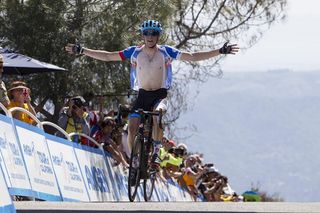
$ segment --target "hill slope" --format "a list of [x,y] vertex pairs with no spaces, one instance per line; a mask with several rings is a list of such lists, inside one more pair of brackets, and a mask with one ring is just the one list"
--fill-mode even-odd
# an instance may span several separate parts
[[[199,94],[194,103],[193,110],[182,115],[178,123],[179,126],[193,125],[197,126],[198,131],[185,141],[191,150],[204,153],[206,161],[213,161],[223,174],[228,176],[234,189],[240,193],[250,188],[251,184],[260,182],[262,189],[272,193],[278,192],[287,201],[320,201],[320,192],[318,188],[320,184],[320,130],[320,72],[266,72],[262,73],[252,72],[245,73],[226,73],[222,79],[211,79],[199,88]],[[183,136],[190,133],[180,131],[179,135]]]

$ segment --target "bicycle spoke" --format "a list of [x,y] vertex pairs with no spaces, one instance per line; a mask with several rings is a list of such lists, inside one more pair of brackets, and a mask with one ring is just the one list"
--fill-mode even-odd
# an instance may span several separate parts
[[[153,193],[155,181],[157,173],[157,171],[155,170],[150,170],[150,168],[151,167],[147,166],[147,176],[144,180],[144,186],[143,184],[144,192],[144,198],[146,202],[151,200],[152,195]],[[151,159],[153,151],[153,144],[151,143],[150,142],[149,147],[146,148],[148,154],[146,158],[147,164],[148,165],[150,165],[151,161]]]

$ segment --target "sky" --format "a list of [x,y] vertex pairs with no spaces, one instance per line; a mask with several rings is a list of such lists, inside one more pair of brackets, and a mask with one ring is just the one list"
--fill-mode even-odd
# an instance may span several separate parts
[[[254,46],[247,50],[241,52],[234,56],[230,56],[221,64],[224,71],[265,71],[279,69],[289,69],[293,71],[301,71],[320,70],[319,54],[320,46],[320,29],[319,25],[320,21],[320,0],[288,0],[287,17],[285,21],[275,23]],[[245,44],[238,43],[240,47]]]

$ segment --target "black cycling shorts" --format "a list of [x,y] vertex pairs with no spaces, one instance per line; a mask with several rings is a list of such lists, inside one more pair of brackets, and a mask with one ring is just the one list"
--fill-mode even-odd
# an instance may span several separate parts
[[[163,99],[167,97],[167,89],[163,88],[160,89],[152,91],[147,91],[143,89],[139,89],[138,94],[138,96],[133,105],[133,110],[142,109],[145,111],[152,111],[155,106]],[[129,116],[130,118],[135,117],[141,117],[137,114],[134,113]]]

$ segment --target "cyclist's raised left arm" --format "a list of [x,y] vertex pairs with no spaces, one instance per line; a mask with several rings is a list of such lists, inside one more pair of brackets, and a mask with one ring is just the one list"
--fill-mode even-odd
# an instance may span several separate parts
[[182,52],[180,58],[180,60],[187,61],[199,61],[204,60],[220,55],[219,50],[213,50],[209,51],[195,52],[194,53],[190,52]]
[[180,58],[178,59],[185,61],[200,61],[212,58],[213,57],[215,57],[221,54],[236,54],[239,50],[239,46],[238,48],[237,44],[228,45],[228,42],[227,42],[219,49],[211,50],[207,51],[191,52],[181,52],[180,54]]

